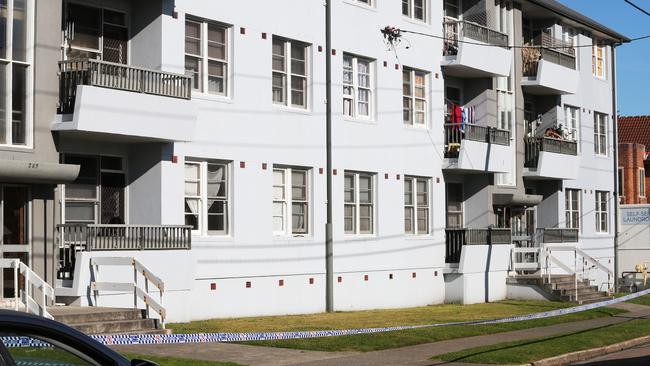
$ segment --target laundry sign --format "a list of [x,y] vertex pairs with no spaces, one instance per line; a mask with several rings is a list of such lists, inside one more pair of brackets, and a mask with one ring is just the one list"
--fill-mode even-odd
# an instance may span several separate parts
[[620,212],[621,214],[621,225],[631,225],[650,224],[650,207],[633,208],[629,207],[630,208],[621,208]]

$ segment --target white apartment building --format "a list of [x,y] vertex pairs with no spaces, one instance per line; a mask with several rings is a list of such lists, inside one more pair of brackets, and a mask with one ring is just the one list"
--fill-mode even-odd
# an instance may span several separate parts
[[[119,267],[94,268],[98,257],[134,257],[165,282],[165,305],[169,322],[224,317],[320,312],[325,310],[325,228],[326,206],[325,113],[325,11],[322,1],[258,1],[253,12],[249,3],[193,0],[57,0],[61,14],[58,113],[51,123],[61,163],[81,166],[77,180],[56,189],[56,268],[51,268],[57,301],[78,305],[132,306],[134,294],[91,287],[92,281],[132,282],[133,272]],[[542,248],[547,241],[580,248],[604,265],[613,267],[614,221],[613,55],[611,45],[628,39],[551,0],[333,0],[332,7],[334,274],[334,306],[337,311],[417,306],[447,302],[471,303],[506,299],[506,279],[510,274],[543,271]],[[422,34],[403,32],[399,46],[392,48],[379,31],[387,25]],[[543,137],[547,130],[560,124],[571,130],[555,138]],[[608,280],[596,271],[588,277],[598,284]],[[555,257],[573,265],[573,258],[561,252]],[[512,254],[515,247],[530,251]]]

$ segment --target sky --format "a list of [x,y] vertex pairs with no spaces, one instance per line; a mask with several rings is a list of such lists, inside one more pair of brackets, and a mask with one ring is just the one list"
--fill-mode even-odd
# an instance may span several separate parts
[[[624,116],[637,115],[650,115],[650,38],[621,46],[617,48],[617,68],[618,102],[619,114]],[[628,37],[633,38],[650,35],[650,16],[646,15],[628,4],[623,0],[558,0],[563,4],[572,8],[608,27]],[[650,13],[650,0],[631,0],[637,5]]]

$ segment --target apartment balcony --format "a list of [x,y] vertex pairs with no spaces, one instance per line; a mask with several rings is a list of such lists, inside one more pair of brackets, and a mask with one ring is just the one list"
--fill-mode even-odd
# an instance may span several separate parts
[[[512,52],[508,47],[508,35],[475,23],[450,18],[446,18],[443,24],[445,38],[442,65],[446,74],[451,76],[472,78],[487,77],[500,77],[509,75],[512,63]],[[488,44],[502,46],[496,47],[485,46]]]
[[196,108],[190,100],[191,94],[191,78],[187,76],[97,60],[89,59],[82,61],[65,61],[59,63],[59,115],[53,126],[53,130],[75,137],[93,137],[111,141],[141,141],[145,142],[160,141],[166,142],[177,141],[189,141],[193,138],[197,115]]
[[579,229],[559,228],[541,228],[537,230],[537,235],[541,243],[547,244],[570,243],[578,243],[579,233]]
[[510,131],[495,128],[470,124],[454,124],[446,123],[445,127],[445,144],[443,169],[472,172],[495,173],[506,173],[511,171],[514,153],[510,145]]
[[156,251],[191,250],[191,226],[177,225],[98,225],[72,224],[62,224],[57,226],[58,236],[58,262],[57,279],[62,280],[72,280],[75,272],[76,257],[80,252],[135,251]]
[[577,152],[577,142],[547,137],[524,137],[525,153],[525,159],[523,176],[532,179],[565,179],[574,180],[578,178],[579,165],[580,161]]
[[456,229],[446,229],[446,252],[445,263],[457,263],[461,262],[462,247],[474,245],[507,245],[511,244],[511,230],[508,228],[503,229],[499,228],[488,228],[482,229],[462,228]]
[[579,81],[579,73],[576,68],[576,62],[575,49],[573,45],[554,38],[546,33],[542,33],[542,35],[534,40],[533,45],[539,48],[522,48],[523,76],[521,85],[525,92],[529,94],[548,95],[556,95],[573,94],[577,93]]

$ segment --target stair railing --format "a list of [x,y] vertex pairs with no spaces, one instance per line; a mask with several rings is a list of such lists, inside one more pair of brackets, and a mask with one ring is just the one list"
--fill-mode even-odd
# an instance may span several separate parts
[[[100,291],[112,291],[133,292],[133,308],[138,309],[139,299],[143,301],[145,305],[146,316],[150,319],[150,308],[157,312],[160,318],[161,329],[165,329],[166,310],[163,306],[163,296],[165,289],[165,285],[163,281],[155,275],[140,262],[136,258],[130,257],[95,257],[90,260],[91,269],[95,269],[95,273],[99,273],[99,266],[129,266],[133,267],[133,282],[105,282],[91,281],[90,287],[94,295],[94,304],[96,307]],[[159,293],[159,301],[154,300],[149,293],[149,285],[150,283],[158,289]],[[144,277],[144,289],[138,285],[138,273]]]
[[[577,261],[577,254],[579,249],[574,246],[570,247],[556,246],[549,246],[544,246],[544,250],[546,261],[546,271],[548,282],[551,285],[551,274],[552,270],[551,265],[553,263],[566,272],[574,277],[574,287],[575,291],[574,296],[574,301],[578,302],[578,284]],[[564,263],[556,257],[552,255],[552,251],[572,251],[574,254],[574,265],[573,269],[569,266]]]
[[[612,294],[612,280],[614,277],[614,273],[608,267],[604,265],[599,261],[588,254],[584,251],[576,247],[576,261],[579,255],[582,259],[582,269],[583,277],[584,279],[586,270],[591,269],[597,269],[607,274],[607,281],[606,285],[608,294]],[[591,266],[585,269],[585,264],[590,262]],[[603,284],[598,288],[600,288]]]
[[[24,263],[18,259],[0,259],[0,269],[13,269],[14,293],[14,310],[19,311],[19,300],[25,307],[25,312],[35,314],[46,318],[53,319],[52,315],[47,310],[48,303],[54,305],[55,299],[54,289],[50,285],[34,272]],[[19,275],[22,275],[24,279],[24,288],[19,290]],[[36,292],[34,290],[40,291],[40,296],[34,296]]]

